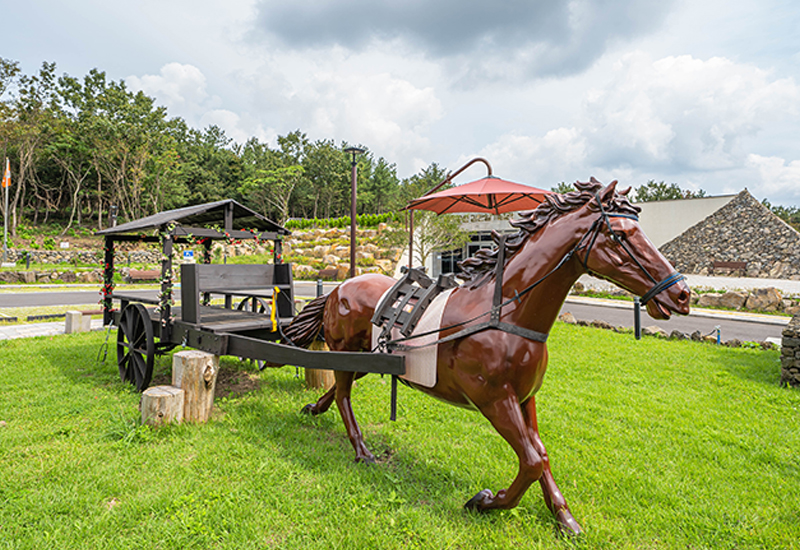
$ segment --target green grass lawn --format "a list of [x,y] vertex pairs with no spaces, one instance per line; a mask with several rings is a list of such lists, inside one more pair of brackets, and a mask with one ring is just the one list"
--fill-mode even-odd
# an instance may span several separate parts
[[[155,430],[138,424],[138,394],[117,379],[113,349],[104,366],[96,362],[104,332],[0,342],[0,475],[0,548],[292,548],[460,548],[791,548],[800,546],[800,392],[778,387],[779,353],[646,338],[638,342],[629,335],[557,323],[550,339],[550,368],[537,399],[541,431],[560,487],[586,534],[576,542],[559,538],[538,487],[533,485],[517,509],[480,515],[463,511],[462,504],[482,488],[505,489],[516,473],[516,457],[481,415],[446,405],[401,386],[398,423],[389,422],[389,380],[373,376],[358,382],[352,399],[368,445],[381,462],[373,466],[357,465],[336,410],[315,419],[299,414],[301,406],[317,399],[319,391],[306,390],[292,367],[260,373],[261,388],[248,394],[217,400],[215,417],[206,425],[182,425]],[[223,364],[249,377],[248,367],[225,357]],[[157,358],[157,371],[169,371],[170,357]]]

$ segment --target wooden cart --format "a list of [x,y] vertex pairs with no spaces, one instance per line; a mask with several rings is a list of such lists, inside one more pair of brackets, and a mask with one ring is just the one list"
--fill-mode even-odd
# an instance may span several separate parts
[[[291,232],[232,200],[226,200],[162,213],[97,232],[105,238],[105,260],[103,296],[104,324],[117,326],[117,363],[121,377],[135,385],[140,392],[146,389],[151,380],[155,355],[167,352],[178,346],[185,346],[219,355],[230,355],[278,365],[292,365],[310,368],[399,375],[405,373],[404,359],[399,355],[350,352],[313,351],[280,343],[282,327],[291,322],[294,315],[294,288],[290,264],[281,263],[282,237]],[[162,250],[160,299],[151,299],[114,291],[115,245],[120,242],[160,242]],[[274,263],[257,265],[211,264],[211,246],[214,240],[240,240],[253,239],[272,242]],[[175,244],[203,245],[203,264],[185,263],[180,266],[180,306],[173,306],[173,248]],[[211,305],[222,298],[222,305]]]

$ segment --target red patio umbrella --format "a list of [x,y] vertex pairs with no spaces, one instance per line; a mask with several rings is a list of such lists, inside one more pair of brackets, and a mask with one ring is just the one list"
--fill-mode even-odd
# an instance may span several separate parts
[[508,212],[533,209],[543,202],[544,196],[552,192],[530,186],[513,182],[489,175],[481,179],[423,196],[413,200],[406,207],[413,210],[429,210],[438,214],[458,212],[466,212],[498,214]]

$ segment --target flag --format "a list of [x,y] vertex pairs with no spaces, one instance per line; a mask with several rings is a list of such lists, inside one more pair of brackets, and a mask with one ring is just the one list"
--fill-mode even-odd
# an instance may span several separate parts
[[2,181],[2,187],[5,188],[10,187],[11,183],[10,163],[8,157],[6,160],[6,165],[4,175]]

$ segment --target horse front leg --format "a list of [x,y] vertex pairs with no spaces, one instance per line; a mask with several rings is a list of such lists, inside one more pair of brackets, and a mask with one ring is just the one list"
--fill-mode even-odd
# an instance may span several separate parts
[[546,504],[557,520],[562,531],[569,534],[576,535],[581,534],[582,530],[580,526],[573,516],[563,495],[556,484],[552,473],[548,455],[539,433],[535,402],[533,395],[523,406],[523,413],[526,420],[534,447],[542,459],[543,472],[539,480]]
[[354,379],[354,372],[335,371],[335,387],[331,389],[335,392],[335,400],[346,429],[348,436],[356,454],[355,461],[360,462],[375,463],[375,456],[367,449],[363,441],[363,437],[354,415],[351,403],[351,390]]
[[465,508],[480,511],[495,509],[509,509],[515,507],[532,483],[541,477],[543,470],[543,461],[533,442],[529,428],[516,395],[509,387],[500,389],[501,394],[497,399],[479,407],[482,413],[514,450],[519,460],[518,474],[508,489],[501,490],[495,495],[488,489],[481,491],[465,504]]

